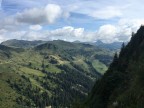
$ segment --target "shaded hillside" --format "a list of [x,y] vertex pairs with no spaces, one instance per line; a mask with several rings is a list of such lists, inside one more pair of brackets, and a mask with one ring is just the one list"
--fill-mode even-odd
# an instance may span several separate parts
[[90,94],[88,99],[85,105],[86,106],[90,108],[143,108],[144,106],[144,86],[143,88],[144,82],[144,65],[143,67],[144,61],[144,49],[143,51],[144,45],[144,26],[141,26],[137,33],[132,35],[131,41],[125,47],[123,44],[119,57],[116,53],[114,59],[110,66],[108,70],[102,78],[101,80],[97,81],[95,85],[92,90],[91,94]]
[[33,41],[21,40],[11,39],[13,40],[8,40],[1,43],[2,45],[14,47],[24,48],[28,48],[36,46],[47,42],[43,41],[39,41],[41,40],[37,41]]
[[98,46],[98,47],[107,49],[112,50],[119,50],[121,47],[123,43],[124,42],[120,42],[106,43],[101,42],[103,41],[98,40],[98,41],[93,44],[97,46]]
[[[44,108],[47,106],[51,106],[55,108],[71,107],[71,104],[75,102],[78,99],[82,100],[86,97],[88,93],[92,88],[96,80],[98,80],[107,69],[107,65],[111,62],[111,59],[107,60],[107,58],[112,58],[113,53],[108,50],[104,50],[94,46],[88,44],[74,43],[67,42],[58,40],[59,41],[54,41],[48,42],[44,44],[39,45],[33,48],[25,49],[2,46],[1,51],[3,52],[9,52],[10,56],[9,57],[4,53],[4,54],[0,52],[0,61],[1,59],[0,68],[0,88],[1,92],[0,97],[0,108],[24,108],[22,107],[34,108],[32,107]],[[18,49],[21,49],[22,51],[17,52]],[[6,59],[3,57],[7,57]],[[103,56],[103,60],[102,57],[100,57]]]
[[6,61],[8,59],[10,59],[12,55],[16,54],[14,53],[19,53],[24,51],[24,49],[18,48],[13,48],[2,45],[0,45],[0,60],[3,61],[1,60]]
[[[118,51],[119,53],[119,49],[120,50],[123,43],[124,42],[115,42],[109,43],[105,43],[100,40],[95,41],[97,42],[84,42],[85,44],[89,44],[100,48],[103,49],[111,50],[112,51],[116,51],[114,52]],[[76,41],[74,42],[76,43],[80,43],[82,42]],[[127,42],[124,43],[127,44]]]

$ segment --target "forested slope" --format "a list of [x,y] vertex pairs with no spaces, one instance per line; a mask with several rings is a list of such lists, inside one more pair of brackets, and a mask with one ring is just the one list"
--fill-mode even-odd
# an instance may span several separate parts
[[[8,46],[0,45],[0,107],[3,108],[31,108],[35,107],[44,108],[47,106],[51,106],[55,108],[59,108],[70,107],[78,100],[84,99],[93,87],[95,81],[99,79],[103,75],[112,59],[113,53],[108,50],[106,50],[87,44],[77,43],[73,43],[57,40],[59,41],[53,41],[42,44],[41,45],[26,47],[21,48],[21,46],[29,42],[22,41],[15,43],[15,47]],[[16,47],[20,48],[15,48]]]
[[86,106],[90,108],[143,108],[144,106],[144,59],[144,26],[141,26],[139,30],[138,30],[136,34],[133,33],[130,42],[125,46],[123,45],[120,53],[119,56],[116,54],[108,70],[104,75],[99,81],[97,81],[92,90],[92,91],[89,96],[87,101],[84,106]]

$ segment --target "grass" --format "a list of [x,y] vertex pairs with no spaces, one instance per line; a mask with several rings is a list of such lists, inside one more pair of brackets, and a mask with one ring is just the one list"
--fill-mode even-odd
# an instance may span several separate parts
[[11,88],[7,82],[8,78],[9,79],[13,80],[11,79],[17,79],[19,76],[17,74],[10,72],[3,72],[5,73],[0,73],[0,108],[15,108],[17,104],[16,101],[16,99],[19,95],[15,90]]
[[14,108],[16,104],[16,102],[15,101],[18,94],[4,81],[0,80],[0,107],[3,108]]
[[20,71],[25,73],[26,74],[31,75],[35,75],[39,77],[42,77],[46,75],[40,71],[28,68],[29,67],[22,67],[21,66]]
[[86,71],[89,71],[89,69],[88,65],[84,62],[83,58],[76,58],[74,62],[75,64],[81,67]]
[[92,63],[93,67],[99,72],[102,74],[104,74],[108,68],[105,64],[102,63],[98,60],[94,60]]
[[0,64],[0,73],[6,72],[10,72],[11,70],[11,65],[7,63],[5,64]]
[[61,58],[57,55],[49,55],[54,58],[59,62],[57,63],[62,64],[66,63],[66,61],[63,61],[62,58]]
[[41,90],[45,90],[37,81],[32,78],[30,78],[30,83],[31,81],[32,85],[37,87],[41,89]]
[[56,73],[60,73],[62,71],[54,65],[50,64],[48,64],[48,68],[45,69],[49,72]]

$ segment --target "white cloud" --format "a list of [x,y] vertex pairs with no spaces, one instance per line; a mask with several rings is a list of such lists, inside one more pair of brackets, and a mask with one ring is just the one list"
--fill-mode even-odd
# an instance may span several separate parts
[[[68,18],[70,15],[70,13],[66,10],[62,9],[59,5],[55,4],[49,4],[43,7],[32,8],[28,8],[24,10],[19,12],[12,15],[13,14],[9,15],[6,15],[5,17],[1,17],[0,24],[0,29],[6,29],[12,31],[10,30],[14,31],[18,30],[23,29],[28,25],[31,30],[34,29],[32,30],[43,29],[39,26],[42,25],[47,25],[55,23],[58,19],[64,18]],[[1,15],[3,16],[1,13],[0,14]]]
[[0,42],[11,39],[15,39],[13,38],[14,36],[15,38],[16,39],[21,39],[21,35],[22,36],[27,32],[25,31],[9,31],[5,29],[1,29],[0,32]]
[[80,37],[83,36],[84,30],[84,28],[78,28],[74,30],[74,34],[76,37]]
[[28,32],[24,32],[26,33],[22,35],[19,37],[23,40],[31,40],[29,41],[34,40],[45,40],[43,39],[47,36],[42,32],[34,31],[26,31]]
[[69,26],[67,26],[65,27],[48,32],[53,36],[63,36],[67,35],[69,37],[78,37],[78,38],[82,37],[84,32],[84,28],[76,28]]
[[[123,41],[127,41],[130,39],[132,31],[136,32],[140,25],[144,23],[144,15],[141,13],[144,9],[143,5],[144,1],[142,0],[125,0],[125,2],[113,0],[96,0],[98,1],[92,0],[67,0],[69,1],[63,0],[26,0],[22,1],[12,0],[5,0],[3,4],[3,11],[4,13],[0,12],[1,17],[0,24],[0,41],[13,38],[22,39],[34,40],[41,39],[43,40],[48,39],[60,39],[72,41],[76,40],[85,41],[94,41],[99,39],[104,42]],[[46,28],[49,29],[60,27],[61,25],[66,27],[48,31]],[[87,32],[92,28],[98,28],[97,31]],[[67,20],[58,20],[60,19],[67,18],[71,17],[71,18]],[[46,26],[44,30],[42,25],[48,25],[51,24],[51,26]],[[16,13],[10,10],[15,10],[20,13]],[[82,27],[76,28],[71,26],[81,26]],[[45,5],[50,2],[52,4]],[[103,20],[96,20],[98,19],[105,19]],[[89,28],[90,28],[86,30],[83,28]],[[136,19],[140,17],[142,19]],[[53,24],[58,21],[55,25]],[[70,13],[75,13],[71,15]],[[70,26],[65,26],[67,25],[72,25]]]
[[32,31],[33,30],[37,31],[42,29],[42,26],[38,25],[32,25],[29,27]]
[[34,24],[51,24],[53,23],[58,19],[64,16],[65,14],[65,13],[59,5],[53,4],[49,4],[45,7],[41,8],[36,8],[28,9],[20,13],[17,13],[16,18],[16,19],[19,23]]
[[[9,39],[13,39],[14,36],[16,39],[31,40],[55,40],[59,39],[63,40],[72,41],[78,40],[83,41],[87,41],[85,40],[89,41],[90,39],[87,38],[88,35],[89,34],[84,31],[84,28],[76,28],[69,26],[67,26],[65,27],[53,30],[47,31],[49,30],[44,30],[38,31],[34,30],[30,31],[32,30],[28,31],[11,31],[11,34],[9,31],[5,30],[0,30],[0,38],[3,38],[0,41],[8,40]],[[36,27],[32,28],[32,29],[36,29],[34,28]]]
[[136,32],[138,28],[139,28],[141,24],[144,24],[144,20],[142,19],[120,19],[118,23],[114,25],[112,24],[101,25],[97,31],[88,32],[87,30],[86,32],[84,28],[77,28],[70,26],[66,26],[58,29],[52,30],[43,30],[41,25],[33,25],[29,26],[29,30],[18,30],[13,31],[6,29],[0,29],[0,41],[16,38],[16,39],[33,40],[55,40],[60,39],[62,40],[73,41],[77,40],[82,41],[87,41],[92,42],[97,40],[101,40],[106,43],[110,43],[116,41],[129,41],[131,34],[133,31]]
[[100,27],[97,33],[98,37],[98,39],[103,40],[101,41],[106,42],[117,41],[115,39],[117,35],[117,28],[115,26],[108,24],[109,25],[104,25]]
[[144,24],[144,19],[120,19],[118,23],[118,24],[121,28],[122,26],[126,28],[131,28],[132,30],[132,31],[136,32],[136,31],[139,27],[139,26]]
[[88,16],[91,16],[97,19],[108,19],[117,17],[121,17],[122,15],[122,13],[120,9],[113,7],[109,6],[111,7],[107,7],[99,10],[94,10],[88,14],[90,15]]
[[128,41],[130,40],[132,32],[136,32],[143,23],[144,25],[144,19],[121,19],[117,24],[113,25],[109,24],[110,25],[104,25],[100,27],[97,33],[98,37],[98,39],[103,40],[101,41],[108,43],[106,42],[110,43],[116,41],[124,41],[122,42]]
[[112,25],[108,24],[110,25],[104,25],[100,27],[97,33],[98,37],[97,36],[96,41],[97,39],[102,41],[106,43],[111,43],[116,41],[120,41],[125,42],[129,41],[130,38],[132,33],[133,32],[131,27],[126,27],[126,25],[121,26],[119,25]]
[[45,7],[46,17],[46,18],[49,23],[53,23],[54,21],[60,17],[61,17],[62,13],[62,10],[60,6],[58,5],[53,4],[49,4]]

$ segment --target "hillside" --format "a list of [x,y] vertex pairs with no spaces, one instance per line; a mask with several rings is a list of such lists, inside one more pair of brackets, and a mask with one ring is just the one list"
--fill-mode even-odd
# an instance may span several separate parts
[[46,43],[45,41],[40,41],[42,40],[37,41],[33,41],[21,40],[11,39],[13,40],[8,40],[1,43],[1,45],[10,46],[8,47],[13,47],[26,48],[34,47],[41,44]]
[[[116,51],[114,52],[118,51],[119,53],[119,49],[120,50],[123,43],[124,42],[115,42],[109,43],[105,43],[100,40],[95,41],[97,42],[86,42],[74,41],[74,43],[81,43],[88,44],[98,47],[102,49],[106,49],[112,51]],[[127,42],[124,43],[127,44]]]
[[3,108],[34,108],[32,107],[44,108],[47,106],[51,106],[54,108],[58,108],[69,107],[78,100],[81,100],[85,98],[90,90],[91,90],[93,86],[95,81],[99,79],[103,75],[111,61],[114,53],[107,50],[101,49],[97,47],[88,44],[76,43],[72,43],[58,40],[56,41],[52,41],[30,48],[25,49],[21,48],[14,48],[19,46],[19,44],[14,47],[9,47],[2,45],[0,47],[0,88],[0,107]]
[[119,55],[119,57],[116,53],[115,56],[108,70],[104,75],[101,80],[97,81],[93,88],[91,93],[89,96],[87,101],[84,106],[86,106],[90,108],[143,108],[144,106],[144,85],[143,87],[144,81],[144,65],[143,67],[144,61],[144,49],[143,51],[144,45],[144,26],[141,26],[137,33],[132,35],[132,37],[128,45],[124,46],[124,44]]
[[[93,43],[93,45],[98,46],[98,47],[107,49],[117,51],[118,49],[119,51],[121,47],[123,43],[124,42],[119,42],[105,43],[101,42],[103,41],[98,40],[97,42]],[[127,44],[127,43],[126,42],[126,44]]]

